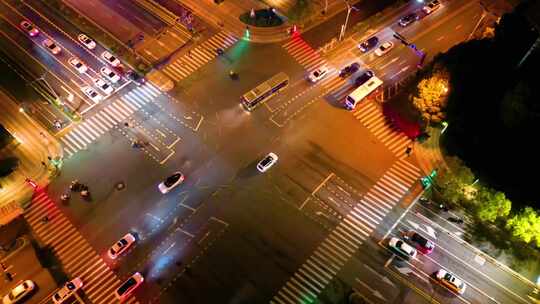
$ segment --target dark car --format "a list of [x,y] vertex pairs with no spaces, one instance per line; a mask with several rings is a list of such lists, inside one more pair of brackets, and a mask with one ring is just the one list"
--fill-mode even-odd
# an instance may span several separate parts
[[341,70],[339,76],[342,77],[346,77],[358,71],[360,67],[360,64],[356,62],[355,62],[350,65],[347,66]]
[[403,27],[406,27],[413,23],[415,21],[419,19],[419,15],[418,15],[415,13],[411,13],[402,17],[399,21],[399,25]]
[[360,86],[365,83],[374,76],[374,75],[373,71],[369,70],[367,70],[361,75],[356,78],[355,83],[356,86]]
[[359,47],[362,52],[367,52],[376,47],[379,41],[379,39],[375,36],[373,36],[368,39],[360,44]]
[[432,242],[416,232],[411,230],[406,233],[405,238],[409,240],[410,242],[415,244],[417,249],[424,254],[428,254],[432,252],[435,246]]

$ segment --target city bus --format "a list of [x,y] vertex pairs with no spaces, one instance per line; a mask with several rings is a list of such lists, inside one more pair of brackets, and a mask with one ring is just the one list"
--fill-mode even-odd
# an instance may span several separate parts
[[368,80],[368,81],[361,85],[352,92],[346,97],[345,104],[348,110],[353,110],[359,102],[370,94],[380,86],[384,82],[375,76],[374,76]]
[[241,101],[242,104],[247,111],[251,111],[255,108],[260,105],[275,94],[287,87],[289,83],[289,78],[287,74],[281,72],[268,80],[262,83],[252,90],[242,96]]

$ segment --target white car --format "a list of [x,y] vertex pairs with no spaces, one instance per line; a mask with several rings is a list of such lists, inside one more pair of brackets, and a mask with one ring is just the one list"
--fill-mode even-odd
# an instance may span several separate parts
[[96,45],[95,41],[94,41],[86,35],[84,34],[79,34],[78,36],[78,40],[86,47],[91,50],[93,50],[96,46]]
[[20,27],[26,31],[29,36],[33,37],[38,35],[39,34],[39,30],[31,23],[28,21],[24,20],[20,22]]
[[457,293],[462,294],[464,293],[466,289],[466,285],[463,281],[452,274],[443,269],[439,269],[435,274],[435,277],[440,284]]
[[95,78],[97,79],[93,79],[94,85],[100,89],[101,91],[107,95],[109,95],[113,93],[114,92],[114,88],[108,83],[102,79],[100,78]]
[[375,50],[375,54],[380,57],[381,56],[385,55],[387,53],[393,48],[394,44],[390,41],[387,41],[383,43]]
[[2,304],[9,304],[22,303],[22,300],[28,296],[35,288],[35,284],[33,281],[29,280],[25,280],[16,286],[6,295],[2,298]]
[[69,298],[78,290],[83,286],[83,281],[78,277],[68,282],[61,288],[52,296],[52,299],[55,304],[59,304],[64,302],[65,300]]
[[120,76],[113,71],[107,67],[102,67],[100,70],[101,74],[107,78],[110,82],[115,83],[119,81],[120,80]]
[[276,163],[278,159],[278,156],[274,153],[270,152],[267,156],[262,159],[257,165],[257,168],[259,172],[264,173]]
[[84,73],[88,70],[88,68],[82,61],[75,57],[71,57],[68,61],[69,64],[76,69],[79,73],[83,74]]
[[398,238],[394,237],[392,237],[389,242],[389,245],[392,250],[395,251],[407,259],[413,258],[412,259],[416,258],[417,253],[416,249],[402,240]]
[[111,66],[116,67],[120,65],[121,64],[120,60],[119,60],[115,57],[109,52],[108,51],[104,51],[101,55],[101,57],[111,65]]
[[123,253],[130,247],[135,243],[136,239],[134,235],[130,233],[128,233],[118,241],[112,246],[111,247],[108,252],[108,256],[112,259],[115,259]]
[[49,50],[52,54],[57,55],[61,52],[61,48],[55,44],[52,40],[48,39],[44,39],[46,40],[43,40],[42,45]]
[[185,179],[185,176],[180,172],[175,172],[170,176],[166,178],[163,182],[161,182],[158,186],[159,191],[164,194],[168,193],[171,190],[182,183]]
[[134,274],[127,280],[115,291],[115,295],[118,300],[122,301],[126,299],[144,280],[143,276],[138,272]]
[[440,7],[440,3],[439,0],[432,0],[425,6],[421,9],[427,14],[430,14],[436,10]]
[[82,88],[83,93],[87,96],[93,101],[97,103],[101,101],[103,99],[102,95],[101,95],[95,91],[92,87],[87,86],[87,87]]
[[315,70],[308,76],[308,80],[313,83],[315,83],[326,76],[327,76],[328,72],[328,71],[327,67],[323,66]]

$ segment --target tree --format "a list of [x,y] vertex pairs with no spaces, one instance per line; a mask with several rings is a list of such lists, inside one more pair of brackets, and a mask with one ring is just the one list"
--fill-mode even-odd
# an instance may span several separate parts
[[4,177],[7,176],[13,172],[18,166],[19,162],[18,158],[14,157],[6,157],[8,158],[0,159],[0,177]]
[[526,207],[518,214],[513,217],[507,222],[506,226],[511,232],[513,236],[525,242],[525,243],[536,242],[537,246],[540,245],[540,216],[534,209],[530,207]]
[[476,214],[481,221],[494,222],[497,218],[502,217],[506,217],[510,213],[511,207],[511,201],[506,198],[505,194],[486,187],[479,187],[474,200],[476,204]]
[[449,203],[456,204],[469,200],[465,195],[465,191],[469,185],[473,183],[475,177],[471,170],[463,164],[459,158],[455,157],[449,157],[446,164],[449,166],[449,170],[443,172],[436,176],[435,183],[438,192],[441,196],[443,200]]
[[443,112],[446,106],[447,100],[446,96],[448,91],[449,74],[447,70],[439,65],[436,65],[429,77],[422,79],[418,84],[416,93],[411,96],[412,102],[416,109],[420,112],[423,119],[427,122],[441,122],[445,117],[445,113]]

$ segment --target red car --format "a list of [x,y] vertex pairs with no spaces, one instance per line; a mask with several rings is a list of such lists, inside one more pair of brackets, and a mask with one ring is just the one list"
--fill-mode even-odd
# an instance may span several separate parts
[[432,242],[416,232],[412,230],[410,231],[409,231],[405,234],[404,238],[414,244],[419,251],[424,254],[429,254],[434,250],[435,246]]

